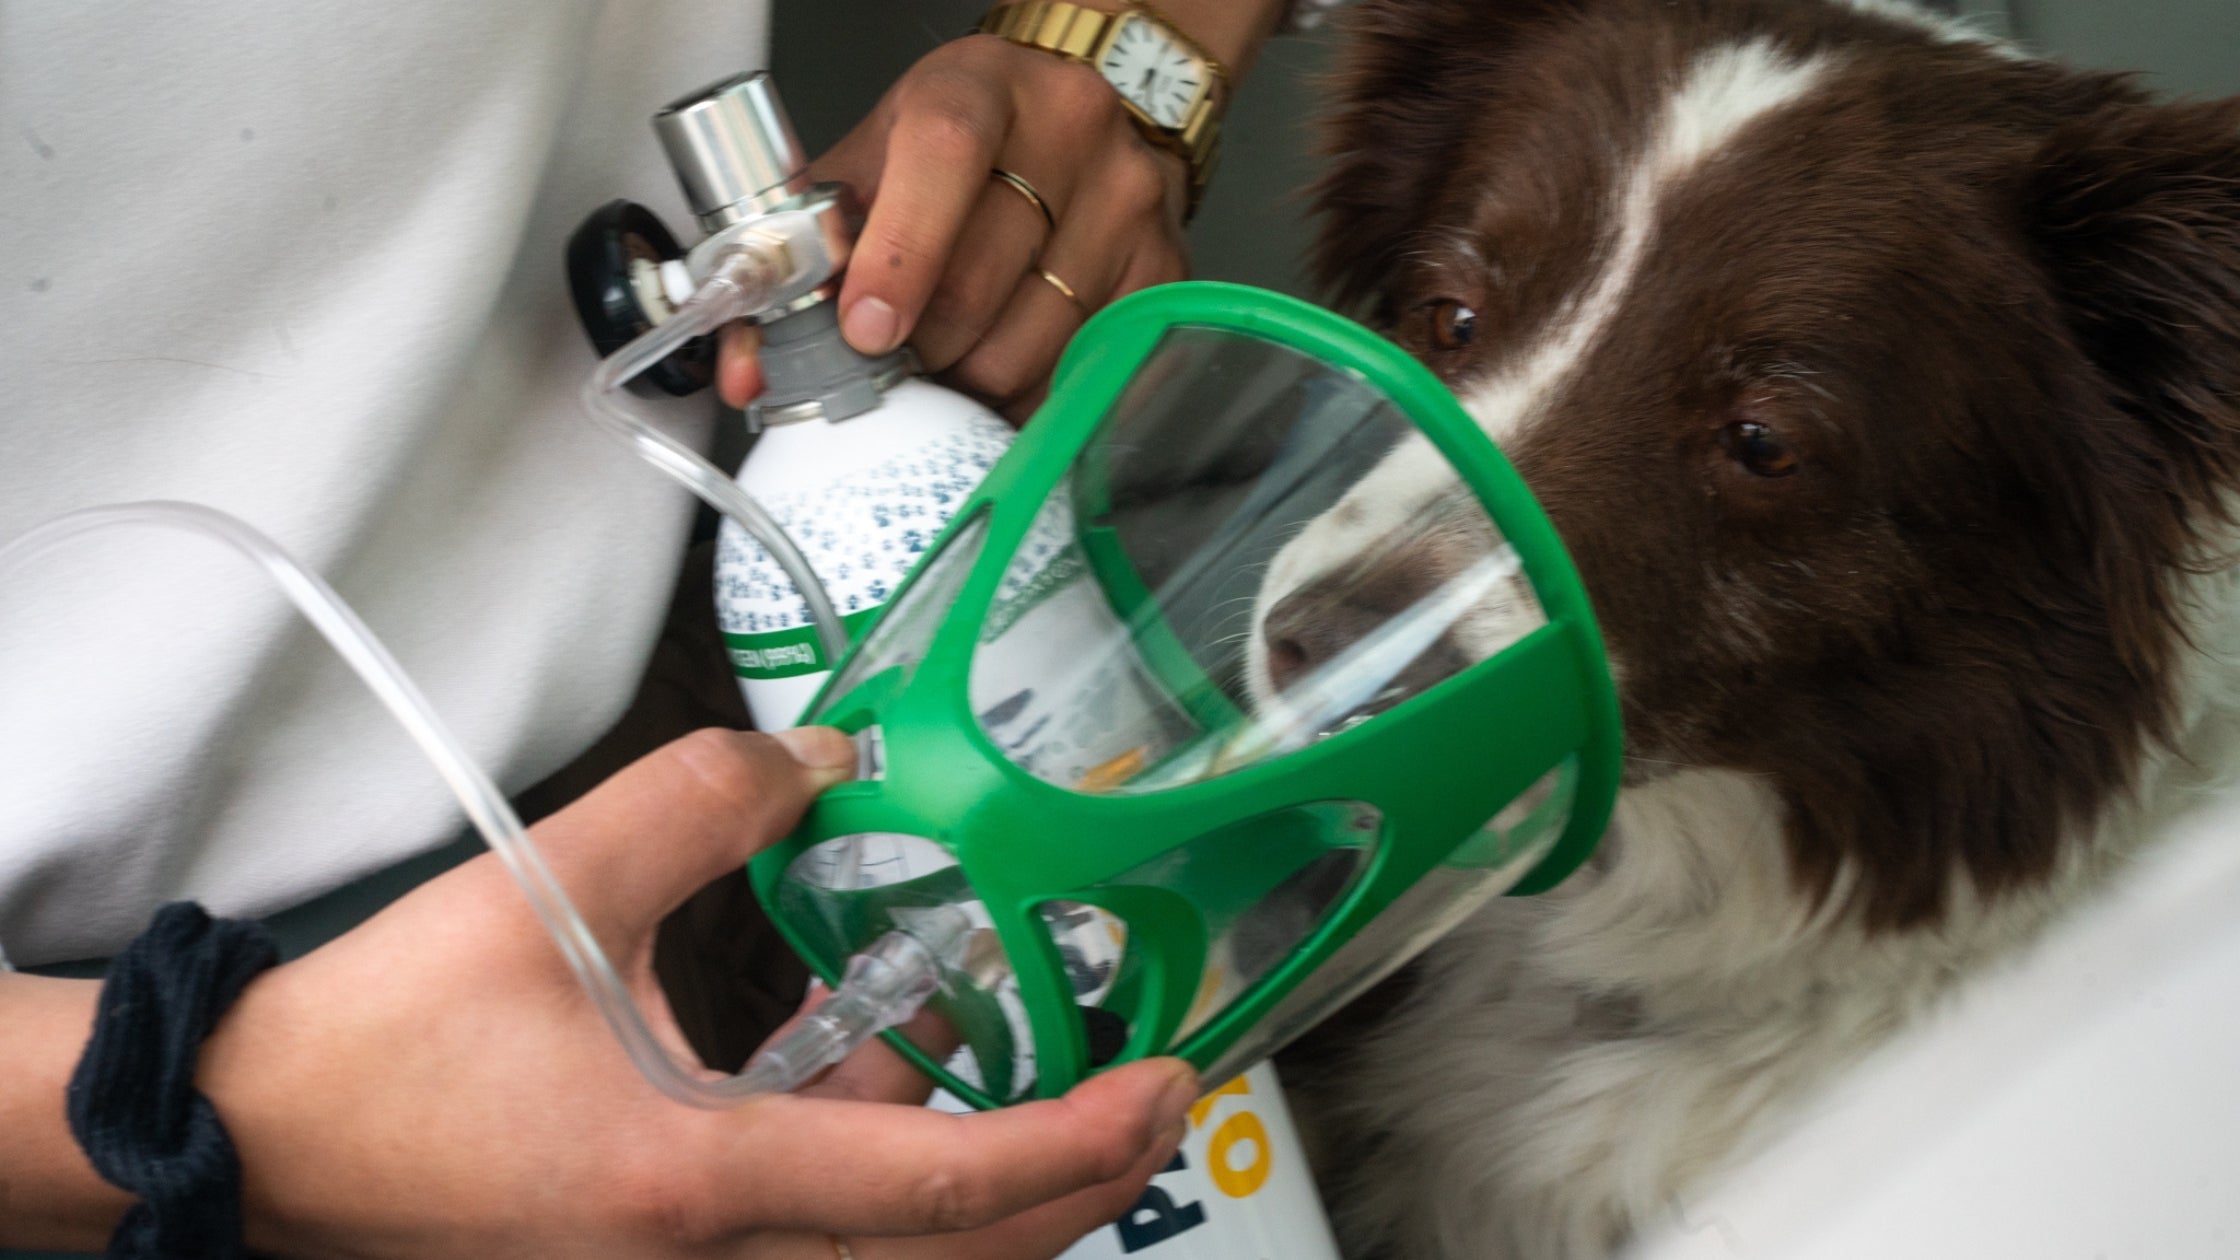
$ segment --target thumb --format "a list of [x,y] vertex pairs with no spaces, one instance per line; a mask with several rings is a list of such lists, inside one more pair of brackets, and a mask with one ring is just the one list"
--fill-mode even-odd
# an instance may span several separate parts
[[758,326],[742,322],[729,325],[721,335],[716,379],[719,395],[725,404],[734,408],[744,408],[749,401],[762,392],[764,381],[758,355],[763,340]]
[[857,1239],[857,1260],[1051,1260],[1084,1238],[1122,1218],[1137,1204],[1150,1180],[1173,1162],[1179,1140],[1168,1133],[1146,1150],[1129,1170],[1116,1178],[1019,1213],[984,1228],[958,1233],[902,1238]]
[[710,728],[682,737],[629,765],[588,794],[531,830],[540,852],[600,939],[611,944],[636,938],[708,882],[731,871],[784,835],[818,792],[851,776],[855,762],[853,742],[830,728],[801,728],[774,736]]
[[[1128,1189],[1166,1163],[1185,1132],[1188,1109],[1202,1091],[1195,1073],[1180,1060],[1157,1058],[1100,1073],[1059,1099],[1035,1101],[964,1117],[918,1107],[793,1096],[769,1099],[757,1110],[765,1122],[783,1114],[784,1124],[757,1133],[757,1142],[703,1159],[755,1188],[776,1208],[772,1225],[859,1234],[908,1235],[979,1229],[1093,1189],[1129,1202]],[[1061,1222],[1086,1231],[1110,1202],[1094,1194],[1059,1211]]]

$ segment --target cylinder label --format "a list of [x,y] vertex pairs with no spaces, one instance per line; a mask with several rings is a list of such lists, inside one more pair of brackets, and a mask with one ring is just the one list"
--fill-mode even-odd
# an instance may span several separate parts
[[[733,671],[740,678],[755,680],[781,679],[819,672],[831,668],[815,628],[806,625],[746,634],[724,632],[722,636]],[[875,606],[844,615],[841,620],[851,642],[859,638],[879,609]]]

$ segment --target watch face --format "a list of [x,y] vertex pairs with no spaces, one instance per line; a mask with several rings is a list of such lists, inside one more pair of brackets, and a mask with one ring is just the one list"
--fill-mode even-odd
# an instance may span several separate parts
[[1161,28],[1137,14],[1122,19],[1097,66],[1104,77],[1156,124],[1178,129],[1205,90],[1209,72],[1200,60],[1171,39]]

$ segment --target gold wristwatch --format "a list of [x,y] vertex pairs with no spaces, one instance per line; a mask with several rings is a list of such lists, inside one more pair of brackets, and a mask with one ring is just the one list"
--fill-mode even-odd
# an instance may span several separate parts
[[1221,113],[1228,95],[1227,75],[1220,62],[1148,5],[1135,1],[1125,11],[1109,12],[1058,0],[1030,0],[998,6],[984,16],[977,29],[1024,46],[1042,49],[1092,67],[1114,87],[1134,121],[1148,138],[1184,158],[1190,173],[1185,221],[1194,215],[1212,171],[1217,153]]

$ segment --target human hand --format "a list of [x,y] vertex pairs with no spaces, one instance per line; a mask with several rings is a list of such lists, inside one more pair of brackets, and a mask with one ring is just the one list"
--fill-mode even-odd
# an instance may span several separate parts
[[[226,1123],[241,1156],[252,1250],[292,1255],[702,1257],[834,1260],[836,1233],[863,1259],[1048,1257],[1125,1210],[1178,1144],[1197,1083],[1184,1064],[1162,1059],[1101,1075],[1059,1099],[961,1118],[920,1108],[927,1082],[896,1054],[874,1041],[800,1094],[762,1096],[728,1112],[701,1111],[666,1099],[639,1076],[496,859],[487,854],[416,890],[355,931],[254,981],[205,1046],[197,1080]],[[656,923],[691,893],[783,834],[816,792],[848,777],[854,747],[833,731],[804,728],[777,737],[702,730],[639,761],[533,831],[542,853],[649,1010],[663,1010],[650,968]]]
[[[938,47],[906,72],[865,120],[810,167],[815,179],[846,181],[870,205],[839,299],[843,333],[858,350],[877,355],[908,341],[926,369],[1021,421],[1039,402],[1058,355],[1089,313],[1133,290],[1186,277],[1189,269],[1181,224],[1188,175],[1181,157],[1149,144],[1130,121],[1117,93],[1091,68],[984,34]],[[737,407],[761,390],[754,329],[741,324],[725,334],[717,379],[722,397]],[[991,176],[998,167],[1024,178],[1049,208],[1050,222],[1023,193]],[[1041,271],[1061,279],[1076,295],[1070,300]]]

